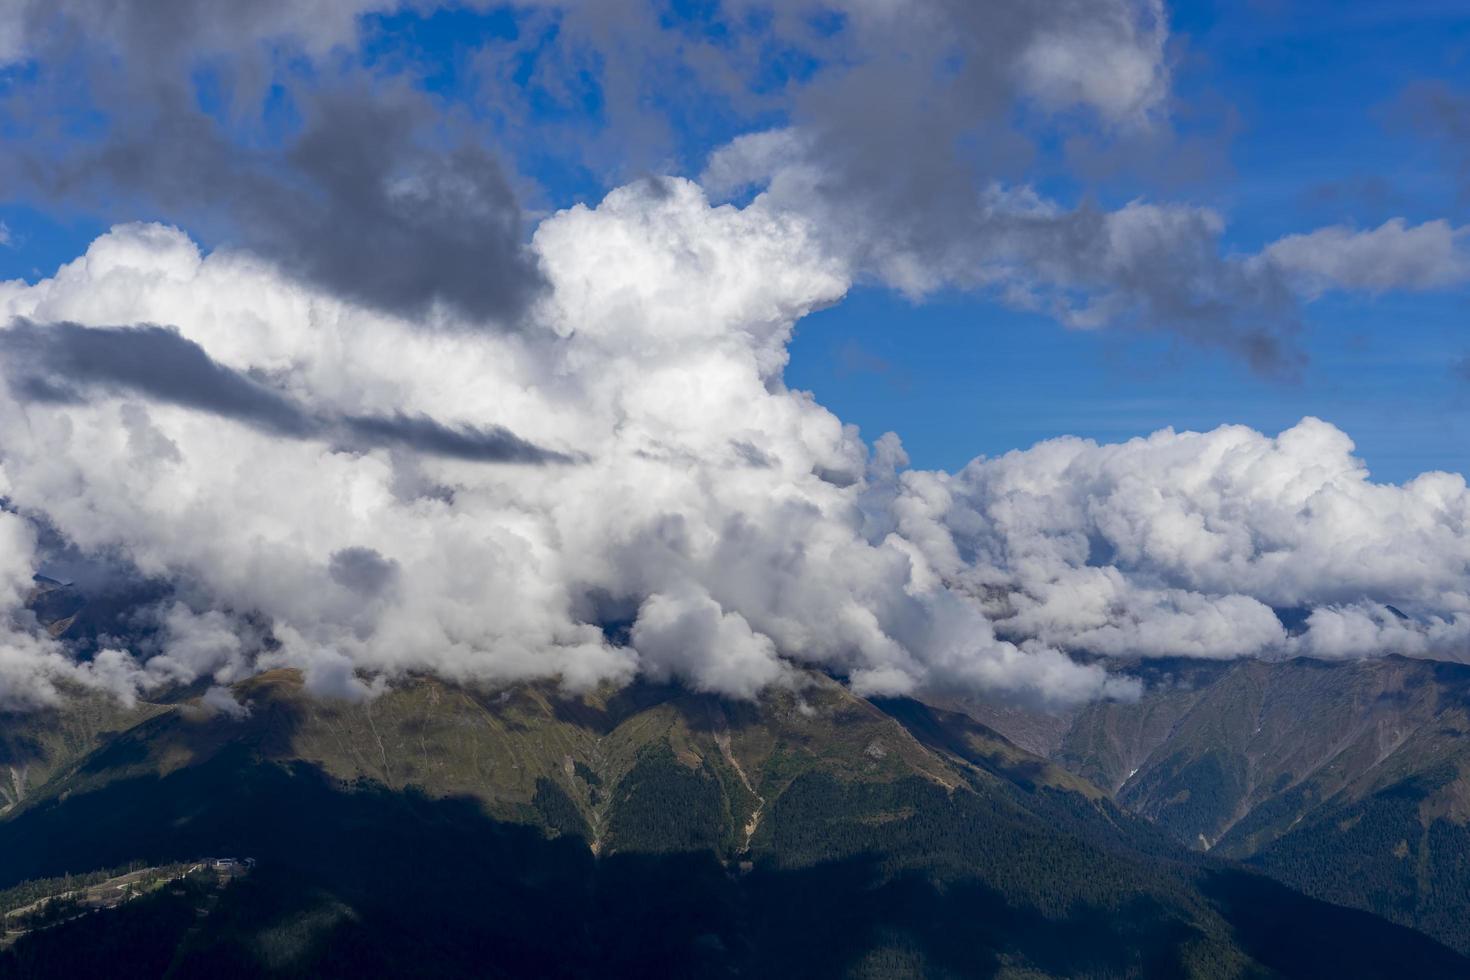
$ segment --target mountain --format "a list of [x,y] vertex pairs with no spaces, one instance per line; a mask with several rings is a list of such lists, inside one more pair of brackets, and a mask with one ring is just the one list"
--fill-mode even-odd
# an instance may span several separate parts
[[109,695],[71,689],[66,706],[4,716],[6,723],[0,723],[0,818],[26,802],[37,788],[46,785],[65,767],[92,751],[112,734],[129,728],[152,716],[167,711],[166,706],[149,704],[125,706]]
[[425,677],[404,680],[370,703],[313,698],[293,671],[280,670],[235,685],[244,713],[214,711],[194,691],[111,713],[81,696],[51,711],[0,718],[8,764],[34,774],[0,820],[0,888],[49,877],[226,855],[255,858],[254,870],[221,889],[172,887],[23,936],[0,956],[0,971],[17,976],[331,976],[354,975],[516,976],[1398,976],[1409,962],[1420,976],[1465,976],[1470,962],[1422,935],[1368,914],[1308,898],[1255,872],[1184,848],[1067,769],[1025,751],[967,715],[910,700],[867,701],[822,675],[745,703],[648,683],[574,696],[537,684],[490,691]]
[[1375,659],[1206,662],[1174,659],[1126,663],[1122,668],[1146,679],[1146,693],[1137,703],[1095,703],[1063,716],[1040,716],[1011,707],[966,703],[965,712],[1011,734],[1054,762],[1106,789],[1119,804],[1191,847],[1249,863],[1307,894],[1366,910],[1421,930],[1466,953],[1470,947],[1470,666],[1393,656]]
[[25,604],[40,625],[53,638],[63,635],[74,626],[78,617],[87,604],[80,592],[70,585],[37,573],[33,578],[33,583]]

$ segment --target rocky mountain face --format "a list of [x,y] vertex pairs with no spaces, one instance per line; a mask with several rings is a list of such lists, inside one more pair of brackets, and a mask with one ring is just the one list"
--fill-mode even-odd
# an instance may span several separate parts
[[1181,847],[1084,778],[1018,747],[968,715],[908,700],[868,702],[821,675],[753,702],[731,702],[677,688],[642,685],[575,696],[538,685],[488,691],[427,678],[406,679],[369,703],[312,698],[293,671],[274,671],[235,686],[243,712],[219,711],[190,691],[108,714],[86,697],[46,712],[0,718],[4,763],[32,774],[0,820],[0,888],[38,878],[224,853],[258,860],[253,872],[201,906],[168,892],[22,937],[0,965],[22,976],[76,976],[124,961],[140,975],[745,976],[1394,976],[1409,961],[1425,976],[1466,976],[1470,962],[1424,936],[1370,915],[1313,900],[1234,864]]
[[1470,945],[1470,666],[1392,656],[1358,661],[1289,660],[1284,662],[1156,660],[1123,665],[1148,683],[1145,695],[1136,703],[1095,703],[1065,716],[1049,716],[1005,706],[968,702],[963,709],[1107,791],[1121,805],[1189,847],[1251,864],[1312,895],[1367,910],[1425,931],[1465,952]]

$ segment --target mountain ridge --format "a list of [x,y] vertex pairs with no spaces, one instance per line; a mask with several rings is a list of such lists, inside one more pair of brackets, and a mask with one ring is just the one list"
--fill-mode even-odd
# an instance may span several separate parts
[[[1258,866],[1280,880],[1320,897],[1367,910],[1425,930],[1462,950],[1470,950],[1470,894],[1466,894],[1464,854],[1470,839],[1470,665],[1393,656],[1351,661],[1298,658],[1282,661],[1199,662],[1176,658],[1119,665],[1146,678],[1146,691],[1137,703],[1095,703],[1050,721],[1058,730],[1047,747],[1050,760],[1104,786],[1120,805],[1152,822],[1183,844]],[[1026,722],[1018,709],[969,701],[964,708],[979,719],[1027,738],[1047,721]]]
[[[1396,957],[1418,956],[1440,975],[1456,975],[1467,962],[1414,933],[1307,899],[1226,862],[1186,852],[1085,781],[965,717],[908,698],[870,702],[820,674],[753,702],[735,702],[667,685],[640,684],[573,696],[544,684],[482,690],[429,677],[407,678],[368,702],[313,698],[293,671],[273,671],[233,685],[244,712],[220,711],[188,691],[170,703],[135,706],[119,731],[99,731],[91,748],[59,742],[46,779],[0,821],[0,879],[6,882],[202,852],[258,856],[259,870],[221,896],[207,927],[167,940],[178,976],[199,975],[223,956],[247,974],[328,974],[365,965],[350,948],[402,966],[421,953],[450,973],[484,973],[484,944],[509,951],[518,972],[587,976],[589,950],[627,972],[897,976],[1319,975],[1320,960],[1293,930],[1359,934],[1338,952],[1389,976]],[[137,901],[86,926],[104,935],[118,921],[149,921]],[[57,938],[34,936],[16,944],[16,961],[54,949]],[[554,922],[573,923],[585,946],[569,951],[554,940]],[[1277,909],[1270,922],[1251,909]],[[461,941],[441,934],[452,921]]]

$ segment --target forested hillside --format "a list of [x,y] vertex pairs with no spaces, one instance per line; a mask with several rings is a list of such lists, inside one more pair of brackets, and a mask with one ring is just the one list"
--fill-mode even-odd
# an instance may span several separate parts
[[1146,680],[1145,695],[1135,703],[1097,702],[1059,719],[1029,718],[1014,708],[969,702],[968,713],[1027,739],[1061,765],[1109,790],[1120,805],[1145,818],[1183,844],[1216,855],[1242,860],[1309,894],[1368,910],[1425,931],[1470,953],[1470,685],[1470,666],[1398,657],[1353,661],[1211,662],[1165,659],[1122,665]]
[[[311,698],[288,671],[240,684],[244,717],[213,711],[185,691],[174,702],[139,708],[120,731],[98,731],[91,743],[37,743],[51,776],[0,822],[0,887],[57,874],[216,853],[254,856],[257,868],[212,900],[170,891],[23,937],[0,963],[18,976],[74,976],[127,937],[153,951],[130,960],[139,975],[204,976],[488,975],[1009,976],[1322,976],[1351,967],[1360,975],[1393,976],[1412,957],[1424,975],[1463,976],[1468,963],[1432,941],[1373,917],[1313,901],[1238,867],[1192,854],[1114,805],[1094,786],[1016,747],[986,727],[913,701],[869,703],[822,676],[750,704],[649,685],[572,697],[538,686],[481,692],[428,679],[404,683],[373,702],[352,704]],[[7,716],[14,739],[57,718]]]

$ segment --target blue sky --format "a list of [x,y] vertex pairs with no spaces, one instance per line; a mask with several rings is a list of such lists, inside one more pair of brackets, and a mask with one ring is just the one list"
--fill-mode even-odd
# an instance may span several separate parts
[[[1271,433],[1313,414],[1347,430],[1378,479],[1401,481],[1425,469],[1470,469],[1470,386],[1455,368],[1468,353],[1466,289],[1327,295],[1305,306],[1299,344],[1309,359],[1296,379],[1263,378],[1221,351],[1184,344],[1165,331],[1068,330],[1046,316],[1007,309],[987,295],[948,290],[915,303],[882,286],[868,285],[800,324],[786,375],[872,439],[888,429],[900,433],[916,465],[949,467],[1065,433],[1112,441],[1169,426],[1194,429],[1239,422]],[[1056,145],[1041,145],[1031,179],[1063,200],[1087,196],[1114,207],[1135,198],[1208,205],[1226,217],[1225,248],[1249,253],[1278,237],[1332,223],[1372,228],[1387,219],[1466,221],[1467,201],[1434,145],[1407,122],[1402,94],[1429,81],[1458,86],[1470,79],[1470,15],[1457,3],[1259,3],[1180,2],[1169,8],[1177,159],[1097,171]],[[506,11],[369,16],[362,62],[383,73],[408,73],[436,99],[469,115],[492,146],[499,137],[515,164],[528,214],[593,200],[623,179],[658,170],[696,175],[708,152],[737,134],[783,121],[780,111],[730,104],[711,93],[669,91],[663,142],[646,153],[626,141],[565,153],[567,133],[597,133],[611,126],[597,78],[587,76],[584,89],[555,98],[538,89],[532,71],[558,44],[554,32],[532,40],[512,81],[526,97],[525,115],[510,121],[485,95],[470,68],[478,48],[517,37],[527,26]],[[0,277],[35,279],[75,256],[114,219],[157,217],[147,206],[116,200],[42,200],[21,192],[0,205],[11,243],[0,250]],[[709,32],[712,5],[672,4],[664,17],[678,29]],[[773,87],[806,69],[774,52],[763,83]],[[208,221],[187,229],[210,245]]]
[[[1376,479],[1398,482],[1428,469],[1470,470],[1470,387],[1455,369],[1470,348],[1470,296],[1463,290],[1442,293],[1328,296],[1309,306],[1302,339],[1310,361],[1296,382],[1259,378],[1232,358],[1178,344],[1168,337],[1070,331],[1043,316],[1022,315],[960,295],[915,305],[887,291],[863,291],[802,323],[793,347],[789,383],[807,388],[870,437],[889,428],[900,433],[915,464],[955,468],[978,454],[992,455],[1066,433],[1112,442],[1167,427],[1198,429],[1235,422],[1273,433],[1310,414],[1329,420],[1350,434]],[[1396,121],[1395,101],[1406,86],[1428,79],[1470,80],[1470,16],[1462,3],[1363,4],[1179,4],[1172,21],[1188,48],[1183,85],[1227,102],[1236,118],[1220,173],[1179,190],[1179,195],[1209,203],[1227,214],[1230,242],[1244,251],[1292,231],[1343,221],[1369,228],[1400,214],[1413,221],[1442,217],[1463,224],[1468,208],[1429,145]]]

